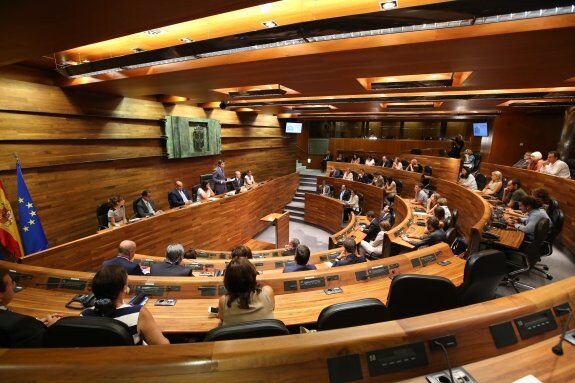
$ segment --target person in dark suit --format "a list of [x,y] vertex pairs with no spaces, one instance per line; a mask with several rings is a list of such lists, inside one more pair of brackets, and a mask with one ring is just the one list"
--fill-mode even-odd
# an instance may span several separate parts
[[144,274],[139,264],[132,262],[136,251],[136,243],[129,240],[125,240],[120,243],[118,251],[118,255],[112,259],[106,260],[102,263],[102,267],[114,265],[120,265],[124,267],[128,275],[144,275]]
[[370,223],[365,227],[361,227],[361,232],[362,230],[365,234],[366,232],[366,238],[365,236],[364,241],[368,242],[374,240],[379,232],[380,231],[379,226],[379,218],[374,215],[376,214],[372,211],[367,211],[366,216]]
[[364,169],[360,169],[359,173],[358,174],[358,181],[362,183],[370,183],[370,179],[369,175],[365,173]]
[[350,197],[351,192],[348,188],[347,190],[345,184],[342,184],[341,189],[338,195],[338,199],[342,201],[348,201]]
[[185,189],[182,182],[178,180],[175,184],[177,186],[168,193],[168,198],[169,206],[172,208],[183,206],[192,202],[191,196],[187,189]]
[[416,238],[420,241],[416,241],[407,239],[406,241],[414,246],[418,249],[425,247],[431,246],[441,242],[445,241],[446,235],[444,231],[440,228],[440,224],[439,220],[435,217],[429,217],[427,220],[427,230],[428,234],[420,236],[406,236],[409,238]]
[[332,267],[336,267],[341,266],[353,264],[366,262],[366,259],[362,256],[358,256],[356,253],[356,243],[354,239],[350,237],[348,237],[343,240],[343,244],[344,250],[333,262]]
[[136,203],[136,216],[140,218],[151,216],[162,213],[162,211],[157,208],[155,203],[152,199],[150,190],[147,189],[142,192],[141,197]]
[[155,263],[150,267],[150,276],[193,276],[192,269],[181,265],[181,262],[184,255],[184,247],[180,244],[171,244],[167,246],[165,257],[165,262],[161,263]]
[[286,246],[285,244],[285,249],[282,253],[282,256],[286,256],[295,255],[296,248],[300,245],[300,242],[298,238],[292,238]]
[[383,208],[379,219],[381,221],[387,221],[389,222],[391,226],[393,226],[395,221],[395,215],[393,209],[393,208],[390,204],[386,204]]
[[222,194],[227,191],[226,184],[227,179],[224,172],[225,162],[222,160],[218,160],[217,165],[213,172],[213,176],[212,176],[214,183],[214,187],[216,195]]
[[244,184],[243,180],[241,176],[241,172],[237,171],[235,172],[235,176],[232,181],[232,186],[236,193],[239,193]]
[[321,162],[321,166],[322,172],[325,172],[326,170],[328,160],[329,161],[331,161],[331,153],[328,151],[323,158]]
[[307,246],[303,245],[299,245],[295,250],[295,255],[294,259],[296,263],[295,265],[289,265],[284,267],[283,273],[292,272],[311,270],[316,270],[316,265],[307,265],[310,257],[310,250]]
[[39,320],[30,316],[24,315],[10,311],[8,307],[15,294],[14,289],[15,285],[7,269],[0,267],[0,348],[37,348],[42,347],[42,341],[46,328],[54,323],[63,316],[60,314],[51,314]]

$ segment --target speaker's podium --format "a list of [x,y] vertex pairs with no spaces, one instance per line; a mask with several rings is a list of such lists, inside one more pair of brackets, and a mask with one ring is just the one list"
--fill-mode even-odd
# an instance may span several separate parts
[[289,212],[282,213],[271,213],[260,219],[262,221],[271,222],[275,227],[275,243],[260,241],[253,239],[244,244],[254,250],[266,250],[282,248],[286,244],[289,242]]

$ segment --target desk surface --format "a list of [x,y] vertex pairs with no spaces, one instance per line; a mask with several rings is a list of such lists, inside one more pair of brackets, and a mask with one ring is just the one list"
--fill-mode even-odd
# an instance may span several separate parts
[[[276,295],[275,299],[276,303],[275,317],[281,320],[287,325],[294,325],[315,323],[319,314],[324,307],[336,303],[370,297],[377,298],[385,303],[391,282],[390,277],[385,276],[362,282],[341,286],[343,293],[328,295],[322,290],[303,291],[292,294]],[[176,306],[154,306],[155,298],[151,298],[146,306],[153,314],[160,328],[166,333],[191,332],[205,332],[219,325],[219,320],[208,315],[208,306],[218,306],[218,297],[197,299],[178,299]],[[26,288],[20,292],[16,294],[10,306],[13,311],[38,317],[55,312],[60,312],[66,315],[79,315],[79,310],[66,309],[64,306],[75,294],[50,290],[31,288]],[[420,269],[414,273],[443,276],[451,280],[457,285],[462,284],[465,261],[452,256],[450,265],[442,266],[435,263]]]

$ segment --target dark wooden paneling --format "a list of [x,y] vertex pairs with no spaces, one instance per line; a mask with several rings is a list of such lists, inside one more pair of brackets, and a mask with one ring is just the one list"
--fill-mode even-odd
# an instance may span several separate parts
[[422,149],[424,154],[427,149],[434,151],[436,149],[442,149],[449,150],[451,146],[451,141],[425,140],[408,140],[394,139],[384,140],[380,139],[376,140],[362,139],[338,138],[333,138],[329,140],[329,149],[334,159],[338,152],[360,152],[373,154],[380,153],[389,156],[393,154],[398,154],[409,155],[410,150],[414,148]]
[[341,189],[342,184],[345,184],[347,189],[351,189],[364,195],[363,214],[371,210],[377,214],[381,211],[383,204],[383,189],[375,186],[353,181],[346,181],[340,178],[332,178],[321,176],[317,176],[317,185],[320,186],[325,179],[327,185],[328,184],[333,186],[333,194],[336,199],[339,197],[339,193]]
[[305,196],[304,219],[307,223],[314,224],[324,228],[330,232],[334,233],[340,230],[342,226],[343,203],[336,199],[312,193],[306,193]]

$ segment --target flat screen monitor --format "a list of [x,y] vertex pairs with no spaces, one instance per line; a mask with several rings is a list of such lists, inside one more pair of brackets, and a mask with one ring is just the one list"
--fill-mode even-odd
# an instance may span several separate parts
[[291,122],[287,122],[286,124],[285,131],[287,133],[301,133],[302,129],[302,123]]
[[488,135],[488,126],[487,122],[480,122],[476,123],[473,123],[473,135],[477,137],[487,137]]

